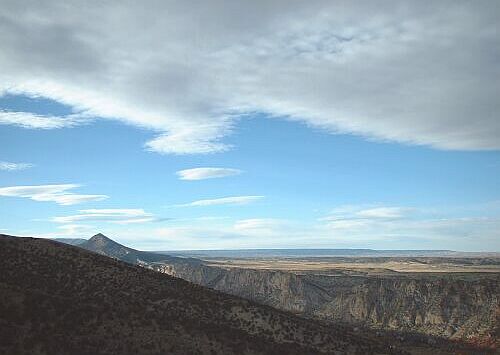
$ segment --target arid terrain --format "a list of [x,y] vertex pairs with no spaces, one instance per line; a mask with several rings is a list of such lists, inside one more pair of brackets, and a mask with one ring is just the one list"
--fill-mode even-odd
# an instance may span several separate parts
[[[353,259],[348,267],[341,259],[316,261],[308,260],[204,260],[164,255],[131,249],[99,234],[75,246],[48,240],[0,235],[0,332],[0,353],[15,354],[322,354],[481,354],[494,353],[498,345],[498,274],[493,272],[420,273],[389,270],[388,265],[403,264],[408,261]],[[483,264],[494,265],[494,261],[469,260],[473,265]],[[426,263],[439,264],[439,260],[427,259]],[[458,261],[447,260],[446,264],[457,265]],[[288,271],[272,269],[288,266]]]
[[349,272],[352,274],[357,273],[370,274],[417,273],[500,273],[500,258],[448,258],[444,257],[436,258],[414,257],[403,258],[391,257],[369,258],[333,258],[320,258],[266,259],[252,258],[232,259],[212,258],[206,259],[207,265],[228,268],[243,268],[259,270],[275,270],[302,273],[340,274]]
[[[209,258],[201,259],[138,251],[119,244],[99,234],[79,246],[91,251],[116,258],[201,285],[263,304],[335,327],[342,323],[358,333],[377,334],[409,352],[419,354],[418,349],[428,353],[430,347],[434,353],[459,353],[465,345],[465,354],[474,354],[473,347],[482,354],[489,350],[494,351],[498,346],[498,328],[500,281],[500,274],[491,270],[498,270],[498,259],[492,256],[471,258],[443,257],[381,257],[261,258]],[[443,272],[443,269],[452,269],[457,272]],[[428,272],[415,272],[417,267]]]
[[450,259],[442,258],[368,259],[276,260],[261,260],[255,259],[209,260],[196,266],[184,263],[168,262],[149,265],[154,269],[189,280],[196,283],[308,317],[331,323],[343,323],[385,331],[398,331],[408,334],[430,336],[457,341],[494,349],[498,347],[500,276],[497,259]]

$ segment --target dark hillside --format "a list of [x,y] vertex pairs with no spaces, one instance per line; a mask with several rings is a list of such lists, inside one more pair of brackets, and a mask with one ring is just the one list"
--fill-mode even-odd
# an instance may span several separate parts
[[334,327],[329,327],[235,297],[197,286],[185,281],[54,241],[0,235],[0,345],[0,354],[313,354],[317,353],[354,354],[386,354],[399,353],[375,339]]

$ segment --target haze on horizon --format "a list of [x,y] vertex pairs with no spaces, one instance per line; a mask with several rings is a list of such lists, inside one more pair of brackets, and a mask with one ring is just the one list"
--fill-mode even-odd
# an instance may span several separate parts
[[182,1],[104,2],[0,0],[0,233],[51,238],[88,238],[100,232],[127,246],[143,250],[295,248],[441,249],[464,251],[500,251],[500,38],[498,32],[499,1],[399,2],[300,1],[204,2],[195,6]]

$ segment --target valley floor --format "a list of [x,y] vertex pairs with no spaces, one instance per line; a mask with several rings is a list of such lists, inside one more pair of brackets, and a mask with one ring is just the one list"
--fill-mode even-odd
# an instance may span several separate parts
[[372,273],[391,274],[395,272],[400,273],[500,273],[500,258],[480,259],[453,259],[444,257],[438,258],[338,258],[334,257],[328,258],[314,258],[234,258],[230,259],[226,258],[209,258],[205,259],[208,265],[231,268],[244,268],[262,270],[277,270],[291,272],[313,272],[332,273],[349,271],[353,272]]

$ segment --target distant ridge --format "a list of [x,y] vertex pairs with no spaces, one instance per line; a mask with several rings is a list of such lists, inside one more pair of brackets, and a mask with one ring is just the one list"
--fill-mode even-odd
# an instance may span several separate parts
[[78,245],[79,247],[96,253],[134,264],[139,264],[143,262],[157,262],[169,259],[169,256],[157,253],[139,251],[125,246],[114,241],[101,233],[98,233],[83,243]]
[[385,250],[363,249],[237,249],[233,250],[185,250],[159,251],[158,253],[180,256],[191,257],[220,257],[237,258],[246,257],[250,258],[267,257],[281,257],[288,258],[311,257],[446,257],[465,256],[485,255],[490,253],[466,253],[449,250]]

